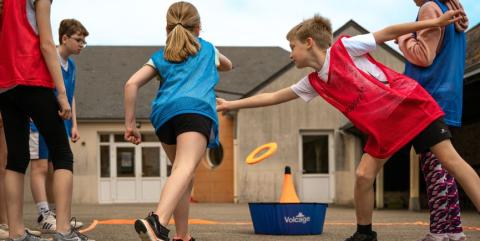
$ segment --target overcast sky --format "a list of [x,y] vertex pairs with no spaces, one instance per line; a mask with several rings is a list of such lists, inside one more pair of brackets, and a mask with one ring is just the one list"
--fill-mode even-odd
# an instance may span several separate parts
[[[318,13],[331,19],[334,31],[352,18],[369,31],[375,31],[387,25],[414,20],[416,16],[418,9],[412,0],[242,0],[193,0],[189,2],[196,6],[201,16],[202,28],[201,37],[211,42],[217,46],[278,46],[288,49],[288,43],[285,39],[285,34],[297,23]],[[163,45],[166,39],[165,26],[166,22],[165,17],[168,7],[175,1],[163,0],[63,0],[53,1],[52,10],[52,27],[56,30],[60,21],[65,18],[75,18],[79,20],[86,26],[91,34],[87,39],[88,45]],[[463,0],[462,3],[465,7],[470,19],[470,28],[480,22],[480,5],[477,0]],[[53,36],[57,39],[57,33]]]

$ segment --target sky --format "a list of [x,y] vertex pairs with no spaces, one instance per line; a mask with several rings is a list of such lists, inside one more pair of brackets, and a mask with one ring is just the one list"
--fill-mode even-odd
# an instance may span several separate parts
[[[242,0],[190,0],[192,4],[196,6],[200,14],[202,25],[200,36],[218,46],[278,46],[288,50],[288,43],[285,38],[286,33],[295,25],[304,19],[310,18],[317,13],[330,19],[334,30],[340,27],[350,19],[354,20],[369,31],[375,31],[392,24],[411,21],[415,20],[418,9],[412,0]],[[166,37],[165,28],[166,23],[165,16],[168,8],[174,1],[162,0],[62,0],[53,2],[51,16],[53,29],[57,29],[61,20],[65,18],[75,18],[81,21],[91,34],[87,39],[88,45],[164,45]],[[480,5],[477,0],[460,0],[466,10],[470,20],[470,27],[477,25],[480,21]],[[54,39],[59,38],[55,30]]]

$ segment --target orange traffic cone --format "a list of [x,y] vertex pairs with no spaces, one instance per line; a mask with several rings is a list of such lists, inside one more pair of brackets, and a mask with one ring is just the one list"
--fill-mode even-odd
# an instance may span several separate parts
[[292,177],[291,170],[289,166],[286,166],[285,169],[284,179],[281,196],[279,202],[282,203],[300,203],[300,201],[296,193]]

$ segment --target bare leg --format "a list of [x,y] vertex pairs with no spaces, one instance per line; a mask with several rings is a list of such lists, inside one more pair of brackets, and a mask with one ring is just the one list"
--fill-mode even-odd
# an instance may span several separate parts
[[174,165],[171,176],[168,179],[163,189],[156,212],[159,217],[159,220],[162,225],[166,226],[175,209],[187,190],[194,176],[194,173],[198,164],[205,153],[207,142],[205,137],[201,134],[197,132],[187,132],[180,134],[177,138],[177,149],[175,157]]
[[[54,176],[53,189],[56,194],[55,199],[57,213],[56,217],[57,221],[57,232],[66,233],[70,231],[71,204],[72,200],[73,177],[73,173],[71,171],[63,169],[59,169],[54,172]],[[22,198],[18,200],[23,200]]]
[[460,156],[452,145],[450,140],[445,140],[437,144],[432,147],[431,150],[438,159],[443,166],[456,180],[463,188],[479,212],[480,212],[480,178],[470,165]]
[[25,227],[23,221],[23,204],[24,182],[24,175],[25,174],[9,170],[6,170],[5,178],[5,182],[10,184],[5,186],[6,193],[7,209],[9,225],[10,237],[12,239],[20,237],[25,233]]
[[362,225],[367,225],[372,224],[372,220],[374,204],[374,191],[373,186],[376,176],[383,166],[388,159],[379,159],[375,158],[370,155],[365,153],[362,158],[357,168],[356,173],[356,178],[354,190],[354,195],[356,211],[357,224]]
[[54,203],[55,203],[55,199],[53,191],[53,183],[54,175],[53,164],[50,162],[48,162],[48,170],[46,182],[46,190],[47,200],[49,204]]
[[39,159],[37,160],[32,160],[30,163],[31,167],[30,180],[31,189],[33,198],[35,202],[36,203],[43,202],[47,202],[46,185],[48,169],[48,160],[46,159]]
[[[173,213],[175,224],[176,232],[176,236],[185,239],[189,240],[188,225],[190,199],[191,191],[193,187],[193,179],[190,183],[188,188],[180,200],[175,209]],[[162,146],[166,153],[168,158],[172,162],[173,166],[172,168],[174,169],[178,166],[175,165],[176,145],[168,145],[162,143]]]
[[5,183],[6,164],[7,156],[7,151],[6,142],[4,134],[3,125],[4,124],[0,123],[0,224],[7,224],[8,220],[7,217],[6,209],[7,211],[6,204]]

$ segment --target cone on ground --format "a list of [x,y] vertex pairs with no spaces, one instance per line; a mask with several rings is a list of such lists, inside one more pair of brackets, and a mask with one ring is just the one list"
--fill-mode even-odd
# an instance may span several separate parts
[[284,179],[282,189],[280,200],[279,202],[282,203],[300,203],[300,201],[295,190],[293,179],[291,172],[290,166],[286,166],[285,169]]

